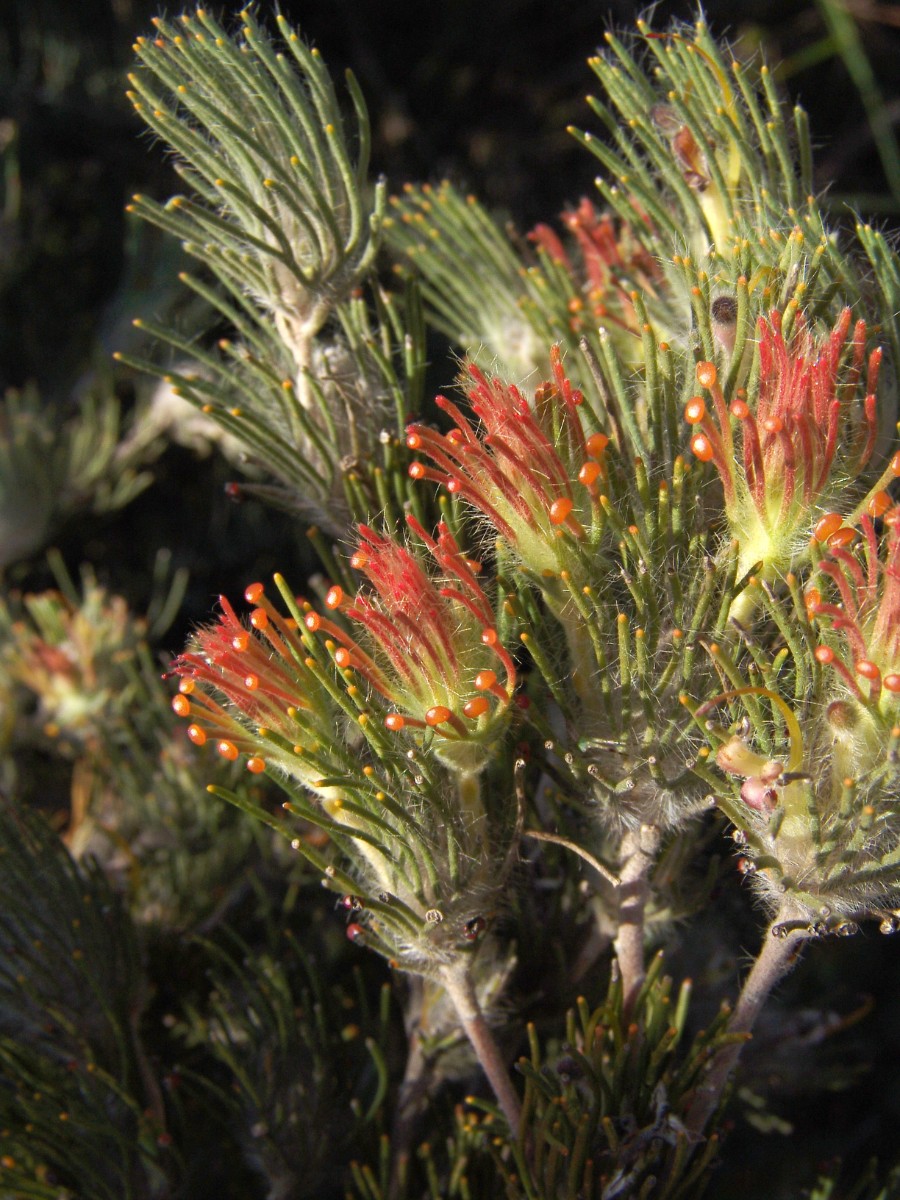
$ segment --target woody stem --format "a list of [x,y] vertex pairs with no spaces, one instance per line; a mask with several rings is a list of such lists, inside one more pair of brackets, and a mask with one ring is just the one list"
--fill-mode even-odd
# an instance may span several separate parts
[[443,969],[440,978],[449,998],[453,1004],[463,1029],[488,1080],[514,1137],[518,1135],[521,1116],[521,1104],[496,1041],[480,1007],[467,963],[458,961]]

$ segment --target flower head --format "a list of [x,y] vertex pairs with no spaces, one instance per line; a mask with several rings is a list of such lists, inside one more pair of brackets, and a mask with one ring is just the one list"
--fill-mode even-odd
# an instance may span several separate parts
[[321,759],[320,751],[334,743],[337,709],[316,671],[316,664],[304,645],[295,620],[283,617],[265,597],[262,583],[248,586],[244,597],[254,605],[247,628],[225,597],[220,597],[221,614],[215,624],[196,631],[191,648],[173,662],[172,672],[180,678],[180,689],[171,706],[180,717],[189,718],[188,737],[198,746],[213,740],[219,755],[231,761],[248,754],[247,768],[256,774],[273,765],[315,791],[318,778],[327,773],[329,764]]
[[712,462],[721,477],[729,526],[740,547],[739,572],[745,572],[761,561],[763,575],[770,578],[785,573],[811,536],[834,545],[853,537],[843,522],[853,523],[868,507],[883,505],[882,490],[887,479],[900,471],[900,456],[896,456],[881,479],[860,500],[861,488],[854,493],[853,509],[843,515],[832,510],[846,506],[847,489],[869,465],[877,445],[876,390],[882,351],[875,348],[866,359],[866,323],[859,319],[851,331],[852,313],[847,307],[828,336],[817,341],[800,313],[792,333],[786,335],[779,311],[759,320],[759,374],[754,405],[741,388],[728,406],[714,364],[702,361],[697,368],[697,381],[713,402],[711,410],[703,396],[693,397],[684,411],[687,422],[695,427],[690,446],[697,458]]
[[612,333],[620,332],[627,335],[620,340],[623,352],[631,358],[639,347],[640,322],[632,296],[636,287],[651,304],[664,287],[664,279],[658,263],[642,244],[629,223],[615,220],[609,213],[600,213],[589,199],[583,198],[576,208],[562,213],[562,224],[572,238],[568,247],[550,225],[540,223],[527,235],[544,253],[554,269],[554,278],[568,283],[566,303],[569,326],[574,334],[601,324]]
[[447,764],[466,771],[477,771],[486,763],[490,746],[505,726],[516,679],[514,663],[498,638],[492,606],[476,577],[481,565],[465,557],[444,522],[434,539],[412,518],[408,519],[411,530],[424,543],[443,575],[435,580],[409,548],[362,525],[360,544],[351,561],[372,585],[349,602],[340,589],[332,589],[328,602],[362,630],[362,644],[340,625],[314,612],[306,616],[308,630],[330,634],[336,644],[333,655],[339,668],[359,673],[392,707],[384,719],[388,730],[434,730],[436,754]]
[[823,627],[824,639],[814,652],[818,661],[835,670],[842,693],[873,714],[879,714],[893,723],[900,718],[900,507],[895,507],[884,516],[883,556],[873,521],[868,516],[861,518],[862,553],[839,546],[832,549],[829,558],[818,566],[820,574],[829,580],[840,601],[835,603],[824,600],[818,587],[810,588],[806,595],[808,611]]
[[461,410],[442,395],[436,402],[457,424],[445,435],[417,423],[408,428],[407,446],[427,455],[434,467],[415,461],[410,468],[412,478],[438,481],[452,493],[470,501],[492,524],[528,568],[538,575],[555,575],[568,562],[572,546],[596,535],[604,522],[597,483],[605,477],[604,452],[610,439],[600,431],[586,437],[579,411],[583,398],[565,376],[557,346],[551,352],[553,382],[536,390],[533,406],[516,386],[484,375],[474,364],[467,367],[467,400],[482,426],[477,433]]

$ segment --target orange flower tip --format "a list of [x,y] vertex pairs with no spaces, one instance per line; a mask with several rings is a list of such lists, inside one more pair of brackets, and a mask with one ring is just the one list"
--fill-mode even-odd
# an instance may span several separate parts
[[696,458],[703,462],[707,462],[711,461],[714,455],[713,446],[707,437],[703,434],[697,434],[692,437],[690,447]]
[[248,674],[243,681],[246,688],[251,691],[257,690],[259,685],[259,678],[254,674]]
[[876,518],[883,516],[892,506],[893,501],[889,493],[883,490],[874,494],[866,506],[866,510],[869,516]]
[[843,519],[840,514],[834,512],[830,512],[823,515],[816,523],[813,528],[813,536],[816,541],[822,543],[826,542],[840,529],[843,524]]
[[446,487],[448,492],[453,495],[462,490],[462,482],[456,478],[450,478],[447,482]]
[[250,585],[245,589],[244,596],[246,602],[253,605],[257,605],[261,599],[264,593],[264,584],[257,582]]
[[488,712],[490,707],[488,700],[482,696],[478,696],[465,703],[463,707],[463,714],[469,719],[474,720]]
[[609,444],[609,437],[605,434],[601,432],[597,432],[588,437],[585,444],[588,455],[594,458],[598,458],[602,454]]
[[451,712],[446,706],[440,705],[434,705],[425,712],[425,723],[430,727],[436,727],[449,721],[451,717]]
[[407,433],[406,442],[407,447],[412,450],[419,450],[422,445],[422,440],[420,434],[413,432]]
[[717,382],[717,369],[714,363],[708,362],[701,362],[697,364],[696,373],[697,380],[701,387],[708,389],[715,387]]
[[845,527],[840,529],[828,538],[827,543],[829,549],[834,550],[848,546],[857,538],[857,532],[854,528]]
[[304,623],[307,629],[312,632],[316,632],[320,629],[322,619],[320,615],[314,611],[307,614],[304,619]]
[[497,675],[493,670],[487,669],[478,672],[474,681],[474,685],[478,691],[490,690],[497,685]]
[[492,628],[486,628],[482,631],[481,638],[482,643],[489,646],[493,646],[497,644],[498,640],[498,635],[496,630]]
[[870,681],[877,681],[880,677],[880,671],[877,665],[869,660],[858,660],[855,664],[855,669],[857,674]]
[[579,483],[587,487],[593,486],[601,472],[602,469],[598,462],[587,462],[580,469],[577,477]]
[[249,758],[246,764],[247,770],[254,774],[259,774],[264,772],[266,768],[265,760],[257,756],[254,756]]
[[781,432],[784,427],[784,421],[779,417],[775,416],[766,419],[762,422],[764,430],[769,433],[776,434]]
[[226,740],[222,740],[217,743],[217,752],[224,758],[230,761],[237,760],[239,753],[238,748],[231,742]]
[[576,506],[571,501],[568,496],[560,496],[559,499],[554,500],[550,507],[550,524],[562,524]]
[[824,646],[818,646],[814,652],[814,657],[820,664],[829,665],[834,661],[835,657],[834,651],[830,647]]
[[171,702],[171,706],[177,716],[186,717],[191,713],[191,705],[186,696],[179,694],[174,697]]
[[187,732],[188,737],[195,745],[200,746],[204,745],[207,740],[207,734],[200,726],[193,724],[188,727]]
[[751,411],[748,405],[744,400],[735,399],[730,406],[730,413],[737,419],[743,421],[748,419]]
[[406,723],[405,719],[400,713],[393,713],[386,716],[384,722],[386,728],[391,731],[398,732],[402,730]]
[[337,666],[342,669],[350,669],[354,665],[351,653],[346,647],[339,647],[334,654],[334,660]]
[[885,689],[894,694],[900,693],[900,673],[893,672],[884,676],[882,682]]
[[250,615],[250,623],[252,627],[258,630],[263,630],[268,626],[269,622],[268,615],[264,609],[258,607],[253,610]]
[[338,585],[333,585],[328,591],[325,598],[325,605],[330,609],[338,609],[344,601],[344,593],[342,588]]
[[363,570],[369,561],[369,552],[360,547],[352,556],[350,560],[351,567],[356,570]]
[[699,424],[704,418],[706,414],[706,407],[703,398],[699,396],[694,396],[687,404],[684,411],[684,417],[687,423],[693,425]]
[[189,678],[182,678],[179,683],[179,692],[186,695],[192,693],[195,689],[196,684],[194,680]]
[[896,451],[892,457],[889,463],[891,474],[896,477],[900,477],[900,451]]

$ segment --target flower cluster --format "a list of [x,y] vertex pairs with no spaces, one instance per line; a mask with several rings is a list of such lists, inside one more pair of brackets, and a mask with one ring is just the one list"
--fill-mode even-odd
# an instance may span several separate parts
[[879,554],[879,540],[873,520],[866,516],[861,519],[862,555],[839,545],[832,548],[828,559],[819,564],[819,574],[829,579],[840,603],[825,601],[819,587],[813,586],[806,593],[807,609],[813,618],[832,633],[815,650],[818,662],[835,670],[842,691],[864,709],[889,721],[896,721],[900,715],[900,507],[894,507],[884,515],[884,555]]
[[353,677],[361,677],[368,685],[368,700],[380,709],[388,702],[383,724],[390,732],[421,731],[435,737],[434,752],[448,765],[467,773],[482,769],[497,736],[505,727],[517,677],[514,663],[498,637],[491,603],[475,577],[479,564],[465,557],[444,523],[432,539],[412,517],[409,524],[443,572],[443,580],[433,580],[410,549],[363,526],[360,545],[350,561],[373,585],[351,600],[337,584],[328,591],[324,606],[336,616],[343,614],[350,626],[305,605],[284,618],[266,598],[262,584],[251,584],[244,596],[253,607],[247,629],[224,597],[218,623],[197,633],[194,648],[174,661],[173,671],[181,677],[180,692],[172,704],[179,715],[192,718],[187,735],[200,746],[213,736],[219,753],[232,760],[249,753],[248,770],[261,773],[270,763],[311,788],[340,752],[341,707],[336,696],[334,670],[355,707],[360,725],[365,733],[371,717]]
[[[713,404],[697,394],[685,407],[685,420],[695,428],[689,445],[700,460],[713,463],[721,479],[728,525],[740,548],[739,573],[744,573],[760,562],[764,579],[783,575],[808,544],[810,535],[829,545],[844,544],[855,536],[849,528],[866,511],[879,516],[891,503],[883,488],[900,470],[900,455],[895,455],[879,480],[863,495],[847,486],[861,477],[872,460],[878,441],[876,390],[882,351],[877,347],[866,357],[867,323],[858,319],[851,335],[852,313],[847,307],[828,336],[818,341],[799,312],[792,332],[787,334],[781,312],[774,311],[758,320],[758,381],[752,406],[746,390],[738,387],[729,405],[713,362],[700,362],[696,379]],[[860,382],[865,386],[862,398],[858,396]],[[737,440],[731,418],[737,421]]]
[[640,290],[646,302],[651,303],[666,286],[659,264],[635,236],[629,224],[614,219],[609,213],[600,213],[589,199],[583,198],[576,208],[562,213],[562,224],[573,240],[568,248],[553,228],[545,223],[538,224],[527,236],[545,254],[554,277],[561,275],[566,282],[568,320],[571,331],[578,333],[600,324],[611,331],[630,335],[622,340],[623,349],[633,351],[641,323],[636,313],[632,295],[635,288]]
[[476,771],[485,765],[492,742],[504,730],[516,680],[515,665],[498,637],[492,605],[477,579],[481,564],[464,556],[446,524],[441,523],[434,539],[411,516],[407,522],[444,574],[440,582],[431,578],[409,548],[362,525],[362,540],[350,563],[367,577],[373,588],[349,602],[340,588],[333,588],[327,598],[328,607],[341,611],[362,630],[371,654],[343,627],[314,611],[306,616],[307,629],[328,634],[335,641],[334,660],[340,669],[360,674],[393,708],[383,719],[388,730],[434,730],[434,752],[448,765],[464,771]]
[[527,569],[539,577],[556,576],[562,568],[571,568],[582,544],[595,545],[605,524],[600,487],[605,477],[605,454],[610,438],[600,430],[586,436],[579,411],[583,396],[564,375],[558,346],[551,351],[553,382],[538,388],[532,405],[517,387],[498,378],[489,378],[473,365],[467,366],[466,390],[469,403],[482,428],[477,432],[458,407],[442,395],[436,402],[456,423],[446,435],[419,423],[408,427],[407,446],[428,456],[434,466],[413,462],[409,475],[443,484],[450,493],[471,502],[505,539]]

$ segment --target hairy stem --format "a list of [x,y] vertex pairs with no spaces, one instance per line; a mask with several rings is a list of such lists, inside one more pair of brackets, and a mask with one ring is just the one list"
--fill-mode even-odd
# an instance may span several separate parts
[[465,962],[456,962],[442,970],[440,978],[482,1068],[492,1088],[514,1138],[518,1136],[521,1114],[520,1100],[511,1080],[505,1063],[478,1001],[468,966]]
[[[785,977],[799,958],[802,943],[808,935],[804,929],[788,930],[783,937],[773,933],[777,926],[789,921],[798,915],[785,904],[767,929],[761,949],[743,985],[729,1024],[729,1033],[750,1033],[773,988]],[[689,1132],[699,1136],[718,1107],[732,1072],[736,1065],[745,1042],[741,1040],[722,1047],[712,1063],[705,1083],[698,1088],[686,1118],[686,1126]]]
[[618,890],[618,928],[614,942],[623,988],[623,1001],[626,1014],[630,1012],[645,978],[644,955],[644,921],[646,904],[649,893],[649,877],[657,856],[660,840],[659,830],[653,825],[642,825],[640,829],[627,832],[622,841],[622,865]]

